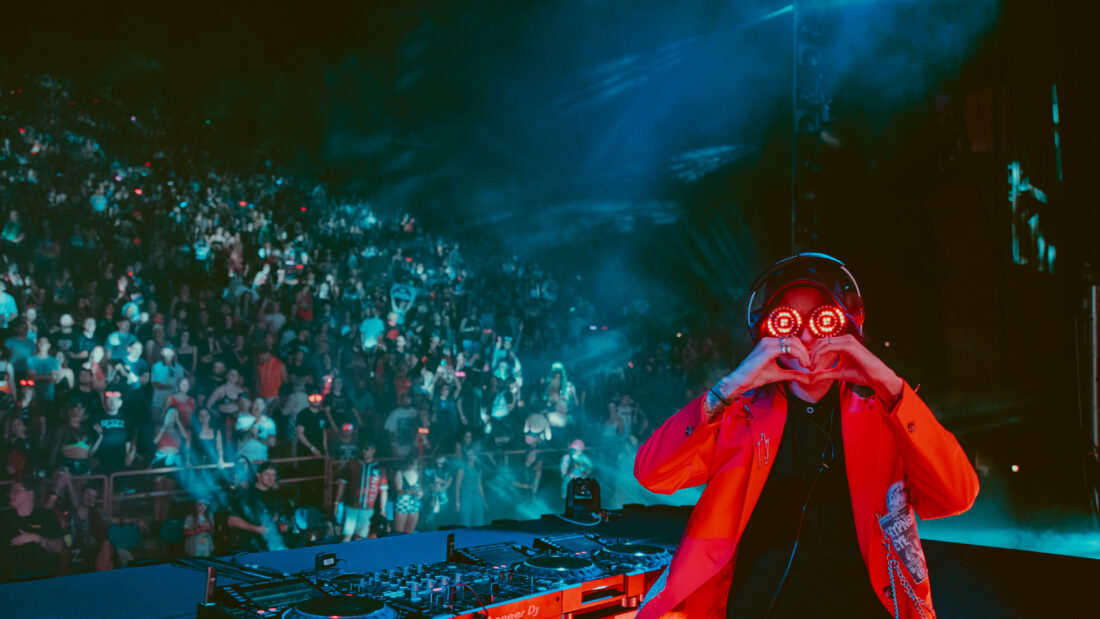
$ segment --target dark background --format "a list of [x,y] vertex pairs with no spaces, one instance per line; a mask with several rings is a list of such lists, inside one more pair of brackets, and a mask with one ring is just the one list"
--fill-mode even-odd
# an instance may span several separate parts
[[[411,1],[395,3],[123,3],[5,9],[0,65],[9,79],[50,73],[138,104],[154,104],[178,125],[177,140],[207,119],[237,148],[269,151],[326,182],[334,192],[364,197],[383,210],[406,211],[487,251],[533,254],[611,314],[642,299],[657,339],[679,329],[720,329],[732,335],[734,363],[744,352],[743,289],[760,269],[790,252],[790,163],[791,22],[783,1]],[[1067,522],[1085,506],[1080,372],[1086,353],[1079,349],[1086,262],[1097,261],[1095,194],[1095,66],[1087,19],[1075,3],[1025,1],[917,2],[824,2],[834,17],[822,65],[833,99],[835,147],[827,148],[819,212],[822,235],[808,247],[847,260],[866,292],[869,346],[915,385],[978,461],[1002,510],[1024,521]],[[1043,237],[1058,249],[1053,273],[1013,262],[1006,165],[1015,160],[1050,199],[1038,208]],[[1062,174],[1058,177],[1052,106],[1057,91]]]

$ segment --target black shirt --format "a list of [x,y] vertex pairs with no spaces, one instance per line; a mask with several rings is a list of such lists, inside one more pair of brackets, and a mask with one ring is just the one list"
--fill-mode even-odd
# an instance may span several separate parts
[[296,422],[298,426],[302,426],[305,437],[310,445],[322,450],[324,449],[323,435],[326,424],[326,420],[322,412],[314,412],[307,408],[298,414]]
[[79,334],[70,328],[67,332],[58,326],[50,330],[50,337],[54,344],[55,350],[64,352],[67,356],[71,352],[79,352],[72,349]]
[[[764,617],[778,588],[782,586],[770,617],[889,617],[873,589],[859,548],[845,467],[837,387],[816,403],[807,403],[787,393],[787,420],[775,461],[739,545],[727,607],[727,617]],[[804,503],[807,510],[799,528]]]
[[134,432],[134,423],[121,413],[111,415],[104,413],[92,419],[94,423],[99,424],[103,438],[97,453],[99,464],[96,471],[109,474],[120,471],[126,468],[125,460],[127,451],[126,446],[127,442],[132,439]]
[[331,457],[338,460],[351,460],[357,457],[361,449],[360,444],[354,440],[346,443],[338,438],[329,444],[329,449]]
[[232,514],[254,525],[264,526],[269,530],[265,536],[241,529],[236,529],[238,548],[258,551],[277,550],[285,547],[282,541],[282,536],[286,531],[282,524],[283,511],[281,503],[274,490],[263,491],[252,486],[240,491],[231,510]]
[[41,545],[35,542],[30,542],[14,547],[9,543],[22,532],[35,533],[47,539],[60,539],[62,535],[57,518],[53,513],[37,507],[32,513],[23,518],[13,509],[0,511],[0,582],[9,582],[51,576],[56,572],[58,555],[45,550]]
[[88,391],[83,391],[79,387],[68,392],[67,397],[70,403],[74,404],[79,402],[88,417],[94,419],[104,413],[101,397],[99,393],[93,389]]
[[338,425],[337,430],[341,426],[348,423],[357,423],[352,411],[351,399],[344,393],[338,394],[330,393],[324,397],[323,405],[330,408],[330,412],[334,422]]

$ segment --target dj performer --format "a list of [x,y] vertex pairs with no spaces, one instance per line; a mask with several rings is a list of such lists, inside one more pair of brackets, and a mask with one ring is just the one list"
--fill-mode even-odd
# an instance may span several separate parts
[[637,618],[676,617],[935,617],[928,575],[913,513],[926,520],[958,514],[970,508],[979,490],[975,471],[954,436],[943,428],[913,389],[861,343],[864,309],[859,286],[842,262],[824,254],[804,253],[780,261],[760,276],[751,288],[747,321],[756,346],[736,369],[665,422],[637,452],[635,475],[646,488],[663,494],[706,483],[672,562],[650,591]]

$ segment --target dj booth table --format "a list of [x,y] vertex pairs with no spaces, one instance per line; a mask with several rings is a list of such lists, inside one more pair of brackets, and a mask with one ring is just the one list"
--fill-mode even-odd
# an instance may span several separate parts
[[[1078,558],[933,541],[923,542],[933,584],[934,601],[939,617],[1100,617],[1095,589],[1100,580],[1100,561]],[[627,508],[620,519],[587,528],[553,517],[521,522],[500,522],[484,527],[422,533],[240,556],[239,562],[294,574],[314,569],[316,555],[321,552],[335,552],[341,572],[370,574],[412,564],[431,564],[447,560],[447,535],[454,534],[454,547],[458,549],[506,543],[532,547],[536,538],[573,533],[595,533],[607,539],[619,539],[675,550],[690,514],[690,508],[670,507]],[[195,617],[206,588],[206,572],[165,564],[1,586],[0,593],[4,617],[140,618],[145,619]],[[219,577],[218,586],[236,584],[235,580]]]

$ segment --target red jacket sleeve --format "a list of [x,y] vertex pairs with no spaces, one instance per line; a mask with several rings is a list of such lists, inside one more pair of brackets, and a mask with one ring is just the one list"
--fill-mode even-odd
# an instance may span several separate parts
[[938,422],[931,411],[906,382],[901,397],[893,410],[886,413],[887,425],[897,438],[909,483],[911,504],[923,520],[950,516],[966,511],[973,505],[979,489],[978,478],[968,458],[955,437]]
[[680,489],[699,485],[706,482],[710,475],[710,464],[715,452],[719,422],[707,423],[703,409],[704,395],[697,398],[663,423],[640,448],[635,459],[634,473],[639,482],[650,491],[663,494],[670,494]]

